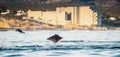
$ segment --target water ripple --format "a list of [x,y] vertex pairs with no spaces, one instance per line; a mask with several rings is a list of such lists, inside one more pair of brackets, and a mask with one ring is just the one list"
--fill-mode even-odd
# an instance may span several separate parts
[[120,46],[116,45],[78,45],[72,44],[74,45],[59,45],[51,46],[47,47],[43,45],[36,45],[22,46],[14,46],[6,47],[2,47],[1,46],[0,51],[11,50],[18,51],[31,50],[35,51],[39,50],[37,51],[42,50],[74,50],[87,49],[120,49]]

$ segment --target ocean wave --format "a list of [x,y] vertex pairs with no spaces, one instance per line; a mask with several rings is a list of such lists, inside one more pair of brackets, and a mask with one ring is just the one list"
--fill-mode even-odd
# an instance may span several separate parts
[[5,46],[0,48],[0,51],[11,50],[19,51],[24,50],[74,50],[87,49],[120,49],[120,41],[86,41],[88,42],[82,41],[62,41],[58,44],[50,45],[39,45],[33,44],[35,45],[29,45],[15,46]]

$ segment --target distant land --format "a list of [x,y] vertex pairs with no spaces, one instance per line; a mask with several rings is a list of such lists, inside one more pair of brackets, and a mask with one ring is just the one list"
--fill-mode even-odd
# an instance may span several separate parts
[[106,15],[116,17],[120,17],[120,12],[119,14],[120,10],[120,5],[119,7],[120,4],[120,0],[0,0],[0,7],[5,7],[13,11],[16,10],[20,10],[21,9],[27,11],[28,9],[35,10],[55,10],[56,7],[61,6],[67,6],[82,5],[96,5],[100,10],[103,14],[104,15]]
[[[118,27],[117,31],[118,30],[120,30],[119,26],[120,28],[120,0],[0,0],[0,29],[3,28],[1,29],[8,28],[12,29],[15,28],[20,28],[25,29],[27,30],[36,28],[37,29],[49,29],[47,28],[52,29],[60,27],[55,25],[51,26],[52,25],[48,24],[34,20],[22,19],[23,17],[27,17],[27,14],[19,16],[16,16],[17,12],[17,11],[21,10],[25,12],[26,14],[28,10],[37,11],[55,11],[56,9],[56,7],[67,6],[79,6],[88,5],[92,5],[96,6],[96,7],[102,14],[102,26],[100,27],[104,27],[102,28],[107,27],[109,29],[116,29]],[[9,9],[10,11],[10,13],[6,15],[2,15],[1,13],[8,11],[5,9]]]

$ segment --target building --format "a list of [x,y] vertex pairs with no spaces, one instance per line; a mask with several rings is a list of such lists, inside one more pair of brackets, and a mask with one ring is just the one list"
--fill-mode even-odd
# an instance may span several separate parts
[[57,6],[56,11],[30,11],[30,10],[26,13],[28,13],[28,17],[31,18],[32,17],[34,19],[44,22],[55,25],[69,26],[74,27],[92,27],[101,26],[101,17],[100,13],[97,9],[90,6],[71,6],[67,7],[58,7]]

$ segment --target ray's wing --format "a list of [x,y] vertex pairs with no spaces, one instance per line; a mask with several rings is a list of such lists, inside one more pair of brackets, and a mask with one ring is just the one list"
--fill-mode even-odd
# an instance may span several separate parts
[[21,29],[17,29],[15,30],[21,33],[26,33],[21,30]]

